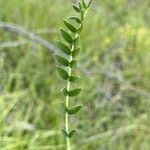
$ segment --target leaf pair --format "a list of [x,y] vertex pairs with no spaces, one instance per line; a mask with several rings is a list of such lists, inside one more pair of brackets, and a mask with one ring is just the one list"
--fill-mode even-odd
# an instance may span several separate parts
[[67,112],[69,115],[73,115],[80,111],[81,107],[82,106],[76,106],[69,108],[68,109],[64,103],[61,103],[61,108],[63,112]]
[[66,97],[67,95],[71,97],[72,97],[76,96],[80,94],[81,90],[80,88],[67,91],[67,90],[68,89],[64,88],[61,90]]
[[68,46],[61,42],[58,42],[58,45],[60,49],[64,54],[73,56],[73,57],[77,56],[78,53],[79,55],[80,48],[75,48],[72,52],[71,50]]
[[70,133],[66,133],[68,132],[64,129],[61,129],[62,133],[65,137],[67,137],[71,138],[76,132],[76,130],[72,130]]

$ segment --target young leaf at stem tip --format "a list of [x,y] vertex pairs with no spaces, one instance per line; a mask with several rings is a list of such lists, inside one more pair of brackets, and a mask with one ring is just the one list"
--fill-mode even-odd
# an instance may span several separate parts
[[65,30],[61,28],[60,31],[61,29],[61,33],[63,37],[66,42],[71,43],[73,42],[73,39],[70,34],[65,31]]
[[68,137],[71,138],[76,132],[76,130],[72,130],[69,134]]
[[82,10],[82,5],[80,1],[79,3],[79,8],[81,12]]
[[67,55],[70,55],[71,53],[71,52],[70,48],[61,42],[58,42],[58,45],[61,51]]
[[83,0],[82,0],[82,4],[85,9],[87,9],[87,5],[85,1]]
[[72,115],[77,113],[81,108],[81,106],[75,106],[67,110],[68,114]]
[[75,27],[67,21],[64,19],[63,21],[65,25],[71,32],[76,33],[77,31],[76,27]]
[[73,5],[74,10],[78,13],[80,13],[80,9],[77,5],[73,4],[72,7]]
[[88,5],[88,9],[89,8],[93,0],[90,0]]
[[70,97],[76,96],[79,95],[80,91],[81,93],[81,89],[74,89],[72,90],[71,90],[67,92]]
[[67,59],[57,55],[55,55],[55,57],[58,62],[64,66],[66,66],[66,67],[70,65],[68,60]]
[[62,68],[57,66],[57,70],[59,75],[62,79],[67,80],[69,78],[69,74],[63,69]]

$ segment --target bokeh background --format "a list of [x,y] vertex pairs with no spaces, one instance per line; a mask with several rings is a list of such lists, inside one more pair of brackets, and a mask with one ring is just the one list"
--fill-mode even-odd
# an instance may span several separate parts
[[[81,35],[80,43],[82,50],[78,58],[79,62],[78,73],[81,77],[81,81],[76,84],[83,89],[82,93],[76,98],[70,101],[70,105],[81,104],[84,108],[75,116],[70,118],[70,127],[78,129],[77,135],[71,140],[73,149],[84,150],[150,150],[150,52],[150,0],[94,0],[92,6],[87,15],[85,23],[85,27]],[[61,135],[60,130],[64,125],[64,116],[60,109],[59,103],[65,100],[61,94],[60,91],[64,84],[62,80],[57,75],[55,64],[54,54],[51,50],[44,46],[15,33],[8,31],[8,29],[0,27],[0,150],[65,150],[64,139]],[[0,0],[0,24],[5,23],[15,23],[16,27],[22,28],[46,40],[51,44],[56,46],[56,41],[61,38],[59,28],[63,24],[61,19],[74,14],[71,6],[72,0]]]

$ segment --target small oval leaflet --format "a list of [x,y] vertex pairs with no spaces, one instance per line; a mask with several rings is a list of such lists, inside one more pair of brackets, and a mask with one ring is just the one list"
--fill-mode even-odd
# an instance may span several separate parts
[[87,9],[87,5],[85,1],[83,0],[82,0],[82,4],[85,9]]
[[76,130],[72,130],[69,134],[68,137],[71,138],[76,132]]
[[78,31],[72,24],[71,25],[68,21],[64,20],[63,21],[65,25],[71,32],[76,33]]
[[61,129],[62,134],[66,137],[68,137],[68,134],[65,129]]
[[82,10],[82,4],[79,0],[79,9]]
[[61,91],[66,97],[68,93],[68,92],[66,88],[67,87],[65,87],[61,89]]
[[71,53],[71,52],[70,48],[61,42],[58,42],[58,45],[61,51],[67,55],[70,55]]
[[76,60],[72,60],[69,64],[71,68],[75,68],[77,65],[77,61]]
[[69,78],[69,74],[63,69],[62,68],[57,66],[57,70],[59,75],[62,79],[67,80]]
[[72,4],[74,5],[72,5],[75,11],[79,13],[80,13],[80,8],[76,5]]
[[79,55],[80,48],[77,48],[72,51],[72,56],[75,57],[78,53]]
[[77,23],[81,23],[81,19],[75,16],[74,16],[67,17],[71,20],[75,20]]
[[81,106],[75,106],[67,110],[68,114],[72,115],[77,113],[81,108]]
[[73,40],[75,46],[79,40],[79,36],[75,37]]
[[70,82],[75,82],[79,80],[80,78],[76,76],[70,76],[69,79]]
[[65,31],[64,29],[60,29],[61,31],[61,33],[63,37],[66,42],[71,43],[73,42],[73,39],[70,34]]
[[61,64],[64,66],[67,66],[65,67],[69,66],[69,61],[67,59],[57,55],[55,55],[56,60]]
[[67,110],[66,105],[64,103],[60,103],[60,110],[61,108],[62,112],[66,112]]
[[79,94],[81,91],[81,89],[75,89],[68,91],[68,95],[71,97],[79,95]]

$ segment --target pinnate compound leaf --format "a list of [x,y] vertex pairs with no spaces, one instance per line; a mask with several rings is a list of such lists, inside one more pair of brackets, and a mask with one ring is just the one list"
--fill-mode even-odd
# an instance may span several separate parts
[[67,21],[65,20],[63,20],[63,21],[65,25],[71,32],[76,33],[77,31],[76,27],[75,27]]
[[66,88],[65,87],[61,89],[61,91],[66,97],[68,93],[68,92]]
[[66,130],[65,129],[61,129],[62,134],[66,137],[68,137],[68,134]]
[[74,57],[79,53],[80,49],[81,48],[77,48],[72,51],[72,56]]
[[68,137],[71,138],[76,132],[76,130],[72,130],[69,134]]
[[70,76],[69,79],[70,82],[75,82],[79,80],[80,78],[76,76]]
[[58,45],[61,51],[67,55],[70,55],[71,53],[71,52],[70,48],[61,42],[58,42]]
[[81,106],[75,106],[67,110],[68,114],[72,115],[77,113],[81,108]]
[[81,23],[81,19],[75,16],[74,16],[67,17],[71,20],[75,20],[77,23]]
[[77,65],[77,61],[76,60],[72,60],[70,63],[70,67],[73,68],[75,68]]
[[60,29],[61,31],[61,33],[63,37],[66,42],[71,43],[73,42],[73,39],[70,34],[65,31],[64,29]]
[[79,95],[81,91],[81,89],[75,89],[71,90],[67,92],[69,94],[67,95],[71,97]]
[[69,78],[69,74],[63,69],[62,68],[57,66],[57,70],[59,75],[62,79],[67,80]]
[[77,5],[73,4],[72,7],[73,5],[74,10],[78,13],[80,13],[80,9]]
[[61,64],[67,67],[68,65],[69,67],[69,61],[67,59],[57,55],[55,55],[56,60]]

